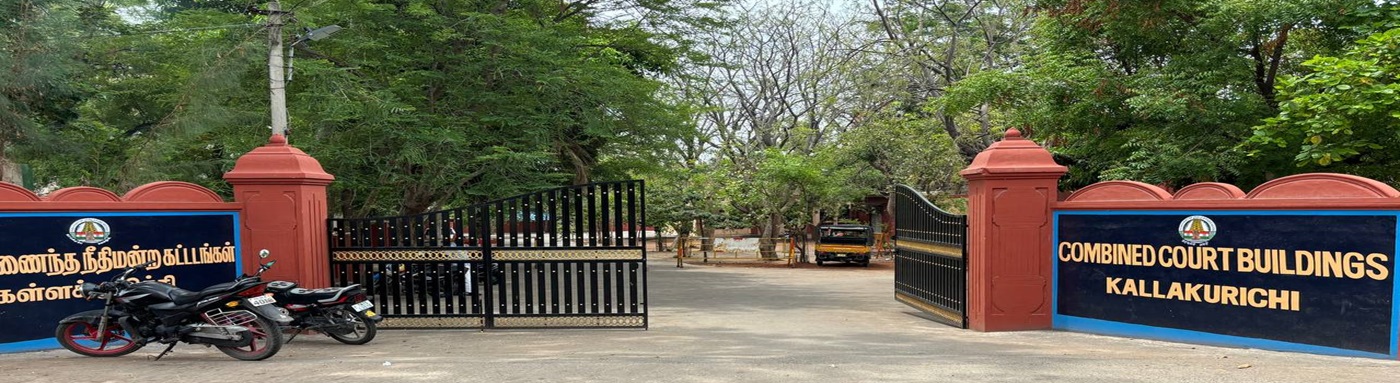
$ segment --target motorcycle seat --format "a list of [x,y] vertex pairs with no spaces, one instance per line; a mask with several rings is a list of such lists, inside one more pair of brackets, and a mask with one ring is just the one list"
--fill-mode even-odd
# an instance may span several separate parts
[[141,282],[142,290],[163,296],[178,305],[182,305],[195,302],[203,298],[226,292],[236,286],[238,282],[229,282],[212,285],[198,292],[186,290],[173,286],[156,282]]
[[362,291],[361,286],[357,284],[353,284],[345,287],[333,287],[313,289],[299,288],[294,288],[287,291],[283,297],[290,303],[333,303],[340,300],[344,297],[350,296],[358,294]]
[[275,294],[284,294],[290,290],[298,287],[295,282],[285,281],[279,281],[281,280],[269,282],[266,286],[266,290]]

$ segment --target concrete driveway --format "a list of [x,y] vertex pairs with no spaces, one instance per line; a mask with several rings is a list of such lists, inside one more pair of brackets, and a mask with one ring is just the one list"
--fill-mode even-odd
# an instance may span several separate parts
[[0,382],[220,382],[243,381],[311,382],[407,382],[430,381],[487,382],[926,382],[949,381],[1004,382],[1041,381],[1101,382],[1400,382],[1400,362],[1212,347],[1057,332],[977,333],[943,326],[894,301],[889,264],[880,262],[868,269],[856,267],[753,268],[730,266],[689,266],[678,270],[670,259],[653,259],[649,268],[651,330],[533,330],[529,331],[385,330],[368,346],[345,346],[321,336],[301,336],[273,358],[262,362],[241,362],[200,346],[181,345],[162,361],[149,361],[161,349],[153,346],[121,358],[87,358],[61,350],[0,356]]

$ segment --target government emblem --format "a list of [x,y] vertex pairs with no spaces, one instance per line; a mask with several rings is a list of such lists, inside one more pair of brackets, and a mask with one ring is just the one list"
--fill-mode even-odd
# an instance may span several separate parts
[[102,244],[108,241],[111,237],[111,233],[110,226],[105,222],[99,219],[93,218],[84,218],[76,221],[71,224],[68,232],[68,237],[75,242],[81,244]]
[[1207,244],[1217,233],[1217,227],[1215,223],[1207,217],[1199,215],[1196,215],[1187,217],[1181,221],[1178,228],[1178,232],[1184,243],[1198,246]]

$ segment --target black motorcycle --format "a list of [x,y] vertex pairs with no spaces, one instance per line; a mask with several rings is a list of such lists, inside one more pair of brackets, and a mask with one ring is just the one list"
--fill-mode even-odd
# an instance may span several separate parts
[[377,323],[384,319],[374,311],[373,303],[368,301],[364,289],[358,284],[342,287],[311,289],[298,288],[295,283],[286,281],[274,281],[267,284],[267,289],[282,307],[288,311],[293,320],[289,326],[297,330],[288,341],[289,342],[304,331],[317,331],[345,344],[359,345],[370,342],[377,334]]
[[[276,262],[263,263],[256,274],[240,276],[232,282],[217,284],[197,292],[189,291],[155,281],[132,282],[127,279],[134,271],[148,267],[155,262],[147,262],[126,269],[110,281],[98,284],[84,283],[80,290],[89,299],[105,300],[104,308],[74,314],[60,321],[55,334],[57,340],[64,348],[82,355],[97,357],[111,357],[129,354],[154,341],[169,345],[156,359],[163,357],[179,342],[212,346],[232,357],[242,360],[263,360],[276,354],[283,344],[278,324],[290,323],[291,318],[278,309],[273,298],[265,294],[260,275]],[[259,254],[265,258],[268,251],[264,250]]]
[[[488,272],[482,263],[477,262],[469,265],[454,263],[446,264],[433,268],[418,264],[387,263],[381,266],[379,270],[372,273],[367,283],[370,294],[407,294],[411,291],[418,292],[431,292],[440,297],[456,294],[475,294],[481,290],[472,286],[483,284]],[[490,278],[494,285],[504,285],[505,273],[499,264],[492,263],[489,269]]]

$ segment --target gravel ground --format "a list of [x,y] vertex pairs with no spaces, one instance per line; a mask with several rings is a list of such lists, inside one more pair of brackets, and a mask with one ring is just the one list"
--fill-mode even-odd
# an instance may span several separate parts
[[461,381],[518,382],[915,382],[946,381],[1013,382],[1030,381],[1116,382],[1400,382],[1400,362],[1213,347],[1051,331],[980,333],[943,326],[894,301],[889,263],[881,262],[868,267],[748,267],[737,265],[691,265],[678,269],[672,259],[656,258],[650,264],[650,330],[531,330],[527,331],[385,330],[368,346],[346,346],[321,336],[302,336],[266,362],[241,362],[200,346],[180,345],[162,361],[150,360],[161,348],[153,346],[121,358],[87,358],[62,350],[0,355],[0,382],[221,382],[226,381],[341,382]]

